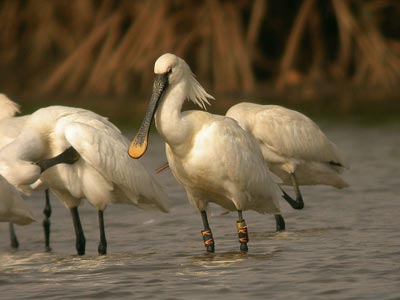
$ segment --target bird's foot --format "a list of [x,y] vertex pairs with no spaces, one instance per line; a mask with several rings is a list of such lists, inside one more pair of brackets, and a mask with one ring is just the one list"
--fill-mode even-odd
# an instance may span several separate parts
[[82,237],[76,241],[76,245],[77,255],[85,255],[85,248],[86,242],[84,237]]
[[43,226],[45,238],[45,251],[47,252],[51,252],[50,241],[50,220],[47,218],[46,217],[43,221]]
[[275,215],[276,225],[276,231],[285,231],[285,222],[282,216],[283,215],[277,214]]
[[107,253],[107,245],[106,241],[105,243],[100,241],[98,247],[98,251],[99,255],[106,255]]
[[281,190],[283,194],[282,197],[286,200],[293,209],[300,210],[304,208],[304,203],[302,198],[301,195],[295,198],[297,199],[295,200],[290,196],[282,189]]
[[11,238],[11,247],[14,249],[18,249],[19,247],[19,243],[18,239],[14,238]]

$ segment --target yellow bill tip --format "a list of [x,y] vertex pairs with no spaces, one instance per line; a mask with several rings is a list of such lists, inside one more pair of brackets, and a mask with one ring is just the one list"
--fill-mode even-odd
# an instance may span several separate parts
[[134,142],[131,143],[128,152],[129,156],[135,159],[137,159],[141,157],[145,152],[147,148],[147,138],[143,143],[139,144],[137,144]]

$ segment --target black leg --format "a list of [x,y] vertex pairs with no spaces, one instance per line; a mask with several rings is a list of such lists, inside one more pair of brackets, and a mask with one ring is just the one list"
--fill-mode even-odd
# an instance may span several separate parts
[[276,225],[276,231],[284,231],[285,229],[285,222],[282,216],[283,215],[277,214],[275,215]]
[[293,185],[296,195],[296,200],[295,200],[292,198],[281,188],[283,195],[282,197],[290,204],[292,208],[297,209],[299,210],[304,208],[304,204],[300,190],[294,173],[290,173]]
[[206,211],[201,211],[202,221],[203,221],[204,229],[205,230],[201,231],[206,249],[207,252],[215,252],[215,245],[212,233],[210,228],[209,225],[207,216]]
[[11,246],[12,248],[17,249],[19,247],[19,243],[15,232],[14,224],[10,222],[9,225],[10,238]]
[[242,252],[246,252],[248,251],[248,247],[247,244],[249,240],[248,233],[248,229],[245,220],[243,219],[242,212],[241,210],[238,210],[238,216],[239,220],[237,222],[237,231],[240,244],[240,249]]
[[44,233],[45,237],[45,246],[46,252],[50,252],[51,251],[50,242],[50,217],[52,212],[50,202],[49,191],[47,188],[45,191],[45,199],[46,197],[45,207],[43,211],[45,217],[42,224],[43,224]]
[[85,253],[85,246],[86,242],[82,227],[80,220],[78,209],[77,207],[74,207],[70,209],[73,220],[74,227],[76,236],[76,246],[77,254],[80,255],[84,255]]
[[98,215],[100,234],[100,241],[98,247],[98,252],[100,255],[104,255],[107,254],[107,243],[105,233],[104,220],[103,211],[101,210],[98,211]]

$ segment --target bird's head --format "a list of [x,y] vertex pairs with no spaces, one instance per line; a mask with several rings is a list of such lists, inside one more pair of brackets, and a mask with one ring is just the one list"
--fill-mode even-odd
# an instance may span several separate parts
[[192,101],[204,109],[206,109],[206,104],[210,105],[208,99],[215,99],[206,92],[196,79],[190,68],[184,60],[173,54],[167,53],[159,57],[156,61],[154,67],[155,79],[154,77],[152,96],[145,116],[141,126],[137,134],[130,145],[128,152],[132,158],[140,158],[145,152],[147,148],[149,130],[155,113],[160,102],[169,87],[173,88],[176,85],[180,83],[185,83],[183,91],[185,97]]

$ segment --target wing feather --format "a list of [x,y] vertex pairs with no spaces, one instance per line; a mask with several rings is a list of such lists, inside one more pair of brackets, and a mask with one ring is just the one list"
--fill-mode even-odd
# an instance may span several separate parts
[[[196,136],[193,148],[193,152],[190,156],[191,165],[185,168],[190,169],[191,183],[194,189],[198,189],[202,184],[202,189],[207,192],[214,191],[216,195],[222,191],[226,194],[230,200],[243,209],[252,209],[263,213],[267,212],[274,213],[279,212],[278,193],[277,187],[273,181],[265,165],[259,146],[253,137],[246,132],[233,119],[212,115],[210,115],[211,121],[200,130]],[[212,200],[228,209],[223,200],[215,198]]]
[[331,142],[315,123],[310,119],[301,113],[281,107],[271,105],[256,113],[255,120],[252,130],[253,135],[260,141],[272,149],[281,156],[289,157],[309,161],[315,161],[327,163],[332,162],[346,167],[346,163],[339,152],[335,144]]
[[13,186],[7,182],[5,178],[0,175],[0,221],[5,222],[12,222],[21,225],[25,225],[29,224],[35,220],[29,207],[22,198],[21,196]]
[[127,139],[120,133],[118,129],[105,119],[93,119],[89,122],[80,122],[76,121],[69,124],[65,127],[65,136],[69,143],[78,151],[82,158],[106,178],[113,183],[134,203],[141,207],[151,206],[156,207],[163,211],[168,211],[166,201],[167,197],[162,187],[158,182],[144,167],[139,161],[131,159],[127,152],[129,143]]

